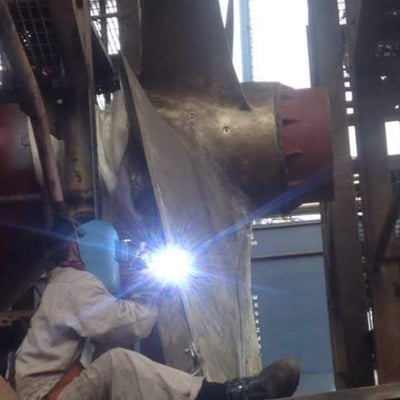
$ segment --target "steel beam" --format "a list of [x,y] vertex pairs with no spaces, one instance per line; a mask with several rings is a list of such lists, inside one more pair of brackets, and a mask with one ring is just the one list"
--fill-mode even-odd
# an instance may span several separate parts
[[253,58],[251,42],[250,17],[250,9],[249,0],[239,0],[239,13],[241,32],[242,54],[243,81],[253,81]]
[[63,110],[65,122],[64,131],[66,158],[66,195],[70,214],[73,218],[87,220],[99,215],[99,208],[97,192],[97,163],[96,136],[94,114],[94,85],[89,8],[89,1],[80,1],[66,0],[61,2],[57,0],[50,0],[48,4],[53,24],[54,33],[58,42],[60,54],[65,67],[67,90],[65,97]]
[[[317,394],[298,396],[300,397],[295,396],[290,398],[292,400],[395,400],[399,399],[400,393],[400,383],[394,383],[392,384],[381,385],[345,390],[340,390]],[[287,397],[286,400],[290,400]]]
[[234,0],[228,0],[228,4],[227,8],[226,17],[225,30],[227,39],[228,47],[230,50],[232,56],[233,56],[234,40],[235,17],[235,11]]
[[373,384],[371,349],[368,342],[367,305],[357,221],[356,216],[355,195],[353,183],[353,166],[349,151],[348,132],[346,120],[343,71],[342,66],[344,54],[342,44],[342,32],[339,24],[336,0],[309,0],[310,20],[310,36],[313,76],[313,85],[323,85],[329,88],[330,96],[333,153],[334,157],[334,175],[335,199],[332,203],[325,205],[323,214],[324,244],[327,256],[326,258],[330,316],[334,354],[335,375],[337,388],[348,388]]
[[43,195],[39,193],[31,193],[33,194],[17,195],[0,196],[0,205],[6,205],[24,202],[36,202],[43,201]]
[[400,275],[397,262],[384,260],[378,265],[374,265],[376,254],[379,244],[380,237],[393,194],[387,154],[385,135],[384,102],[384,92],[381,81],[375,75],[364,72],[358,72],[355,78],[356,105],[358,114],[358,136],[361,164],[360,174],[366,227],[366,243],[369,279],[372,289],[375,342],[375,352],[379,381],[381,383],[394,382],[400,380],[400,321],[398,317],[400,306],[397,289],[400,284]]
[[357,68],[363,69],[367,70],[371,68],[370,63],[374,59],[378,40],[384,24],[384,12],[386,5],[386,1],[368,0],[346,0],[347,5],[348,37],[348,49],[352,56],[353,63],[357,64]]
[[[390,205],[383,223],[378,239],[374,255],[373,253],[372,269],[373,273],[379,273],[379,269],[384,262],[386,250],[390,247],[395,248],[395,258],[399,258],[398,249],[398,243],[391,242],[392,246],[389,246],[391,239],[393,240],[393,236],[396,223],[399,217],[400,205],[400,191],[398,187],[397,187],[394,192],[391,200]],[[393,253],[391,256],[393,259]]]
[[142,69],[141,61],[142,62],[141,56],[142,48],[142,34],[141,30],[142,26],[141,21],[141,9],[139,0],[117,0],[118,16],[120,31],[121,51],[132,69],[139,76]]

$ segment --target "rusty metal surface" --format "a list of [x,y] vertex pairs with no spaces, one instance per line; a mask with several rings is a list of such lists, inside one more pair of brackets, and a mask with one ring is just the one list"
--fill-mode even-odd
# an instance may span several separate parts
[[70,216],[76,219],[88,220],[97,216],[99,211],[99,205],[97,201],[97,166],[96,139],[94,113],[94,81],[92,60],[91,33],[88,2],[77,3],[71,0],[65,0],[61,2],[54,0],[49,0],[48,5],[53,25],[53,34],[57,41],[59,52],[65,68],[66,92],[63,98],[63,108],[65,124],[61,127],[64,131],[66,158],[66,194]]
[[[0,310],[4,310],[16,300],[32,282],[40,272],[35,264],[38,250],[41,249],[41,241],[32,229],[34,227],[43,227],[44,220],[43,201],[37,201],[37,195],[41,190],[40,186],[36,179],[28,139],[28,119],[19,109],[18,104],[0,105],[0,192],[2,200],[14,199],[13,203],[0,201]],[[15,199],[30,199],[31,201],[16,202]]]
[[0,195],[4,196],[25,195],[39,192],[39,185],[35,177],[32,159],[29,147],[28,130],[28,119],[24,113],[20,110],[18,104],[9,104],[5,105],[0,105],[0,135],[1,139],[0,146]]
[[50,128],[44,103],[36,80],[16,30],[5,0],[0,0],[0,41],[9,61],[15,75],[18,79],[21,91],[20,100],[26,112],[30,117],[34,134],[40,157],[45,182],[45,186],[54,207],[59,207],[64,199],[60,180],[56,164],[54,152],[50,140]]
[[[246,220],[247,209],[240,194],[225,178],[217,164],[200,149],[194,148],[169,125],[155,110],[127,65],[125,65],[132,97],[158,206],[167,240],[189,246],[198,258],[198,275],[187,289],[180,292],[190,331],[179,332],[178,336],[187,337],[186,341],[164,348],[166,360],[178,367],[189,370],[192,364],[190,359],[177,366],[176,359],[180,360],[192,337],[199,354],[203,371],[208,378],[223,381],[234,376],[256,372],[260,366],[260,361],[251,304],[249,277],[249,235],[246,227],[233,229],[236,223]],[[163,329],[163,318],[167,318],[168,326],[176,318],[183,318],[179,311],[169,306],[168,312],[161,316],[160,333],[173,337],[182,328],[182,324],[176,324],[174,331]],[[170,341],[164,336],[164,343],[174,342],[172,337]]]
[[[331,144],[331,134],[329,100],[328,89],[322,88],[300,89],[296,90],[279,84],[276,95],[276,111],[280,127],[280,137],[288,185],[290,187],[300,183],[316,171],[326,168],[332,171],[333,167],[333,160]],[[310,200],[330,200],[333,196],[333,178],[332,173],[330,177]]]
[[[275,114],[276,132],[276,139],[277,146],[274,150],[280,157],[280,162],[283,172],[280,177],[281,181],[281,187],[290,188],[302,183],[320,171],[326,171],[325,178],[304,196],[297,199],[293,202],[292,207],[305,202],[328,200],[333,199],[333,178],[332,174],[333,168],[331,138],[331,124],[328,92],[325,88],[295,89],[277,83],[259,82],[245,82],[241,86],[252,108],[265,107],[268,103],[273,103],[273,108],[265,110]],[[254,172],[247,177],[256,178]]]

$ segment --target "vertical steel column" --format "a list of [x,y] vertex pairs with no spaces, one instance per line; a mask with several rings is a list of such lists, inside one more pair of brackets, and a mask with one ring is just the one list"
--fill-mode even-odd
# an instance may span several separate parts
[[327,86],[330,92],[332,139],[334,164],[335,201],[324,206],[323,219],[326,256],[331,329],[333,342],[336,383],[338,389],[362,386],[373,383],[371,351],[368,341],[367,306],[359,237],[357,224],[352,162],[349,152],[348,130],[346,120],[343,71],[342,66],[344,54],[342,44],[342,32],[339,24],[336,0],[309,0],[311,53],[312,57],[313,84]]
[[[379,39],[383,36],[383,29],[385,22],[385,9],[388,2],[371,0],[346,0],[349,25],[348,34],[346,38],[352,66],[360,159],[361,163],[360,173],[364,215],[366,230],[366,243],[368,275],[372,291],[372,303],[374,318],[375,355],[380,383],[399,381],[400,377],[400,303],[399,299],[400,275],[397,261],[384,259],[377,263],[376,253],[380,237],[393,195],[385,139],[385,101],[393,90],[381,81],[380,75],[387,73],[386,68],[390,63],[390,56],[379,59],[375,56]],[[397,76],[398,62],[393,73]]]
[[384,102],[385,94],[378,74],[370,64],[366,69],[361,65],[356,67],[356,103],[358,114],[358,122],[360,155],[362,168],[360,172],[364,205],[364,214],[366,222],[368,270],[372,289],[374,319],[375,351],[379,382],[384,383],[400,381],[400,304],[398,292],[400,285],[400,273],[397,261],[385,259],[378,265],[374,267],[374,260],[379,238],[390,204],[393,195],[386,147],[385,132]]
[[142,40],[141,35],[141,15],[140,0],[117,0],[118,16],[120,31],[121,50],[132,69],[138,76],[141,71],[141,57],[142,49],[141,44]]
[[243,76],[243,81],[253,81],[253,58],[251,43],[250,10],[250,0],[239,0],[240,25],[241,33],[242,60]]
[[106,12],[107,14],[106,0],[100,0],[99,3],[100,24],[101,26],[101,40],[108,54],[108,36],[107,25]]
[[49,0],[49,8],[53,23],[54,32],[59,44],[60,54],[65,65],[67,86],[67,95],[64,100],[66,156],[67,186],[66,195],[71,218],[86,220],[96,217],[100,212],[97,200],[97,153],[94,111],[94,83],[92,59],[91,36],[89,8],[88,0],[83,1],[63,0],[62,2],[55,0]]

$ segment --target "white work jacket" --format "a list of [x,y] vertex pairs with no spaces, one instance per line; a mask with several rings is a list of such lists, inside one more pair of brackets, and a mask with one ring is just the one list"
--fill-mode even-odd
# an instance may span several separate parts
[[58,268],[51,271],[48,284],[43,294],[39,308],[32,318],[31,325],[26,337],[18,350],[16,360],[16,388],[23,400],[27,399],[31,400],[40,399],[47,394],[73,363],[79,359],[85,342],[85,338],[89,338],[108,347],[125,345],[127,336],[131,341],[132,345],[136,339],[147,337],[150,333],[157,318],[157,306],[153,303],[142,304],[131,300],[117,299],[109,293],[101,281],[89,272],[76,270],[71,268]]

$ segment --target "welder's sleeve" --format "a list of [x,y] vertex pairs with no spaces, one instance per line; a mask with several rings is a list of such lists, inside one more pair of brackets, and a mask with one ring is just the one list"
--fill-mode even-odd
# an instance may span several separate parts
[[79,281],[69,293],[70,297],[69,301],[73,308],[74,318],[69,325],[72,329],[82,337],[86,337],[103,342],[116,342],[120,338],[132,337],[132,340],[147,337],[150,333],[157,319],[158,313],[158,309],[155,303],[150,300],[141,303],[134,301],[117,299],[109,293],[102,283],[96,277],[85,277],[85,279]]

